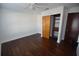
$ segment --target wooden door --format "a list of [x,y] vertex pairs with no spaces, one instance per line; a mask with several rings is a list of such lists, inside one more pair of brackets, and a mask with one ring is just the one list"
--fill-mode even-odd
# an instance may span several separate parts
[[66,26],[65,39],[66,40],[70,42],[74,42],[75,40],[75,43],[78,39],[79,29],[79,13],[70,13],[72,14],[68,14],[67,25]]
[[42,21],[42,37],[49,39],[50,26],[50,16],[43,16]]

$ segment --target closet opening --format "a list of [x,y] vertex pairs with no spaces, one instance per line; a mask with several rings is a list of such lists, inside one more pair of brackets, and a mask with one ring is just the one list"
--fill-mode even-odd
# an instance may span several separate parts
[[60,20],[60,14],[55,14],[57,15],[51,15],[50,18],[50,33],[49,37],[56,41],[57,41],[59,32],[59,28]]

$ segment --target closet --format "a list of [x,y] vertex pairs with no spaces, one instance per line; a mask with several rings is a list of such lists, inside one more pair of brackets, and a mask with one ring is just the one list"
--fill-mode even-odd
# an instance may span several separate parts
[[44,16],[42,18],[42,37],[44,38],[48,38],[46,39],[53,38],[56,42],[58,38],[59,27],[60,21],[60,14],[55,14],[57,15]]
[[59,28],[60,20],[60,14],[56,14],[58,15],[51,15],[51,20],[50,27],[51,25],[50,32],[50,38],[52,38],[56,41],[57,41],[59,32]]

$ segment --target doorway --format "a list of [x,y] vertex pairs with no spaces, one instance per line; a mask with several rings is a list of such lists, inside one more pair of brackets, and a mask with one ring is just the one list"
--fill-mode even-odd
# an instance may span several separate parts
[[77,42],[79,33],[79,13],[69,13],[68,15],[66,27],[65,36],[65,40],[71,43],[76,42]]
[[60,14],[55,14],[57,15],[51,15],[50,18],[51,16],[50,25],[50,38],[51,38],[56,41],[57,41],[59,32],[59,28],[60,20]]

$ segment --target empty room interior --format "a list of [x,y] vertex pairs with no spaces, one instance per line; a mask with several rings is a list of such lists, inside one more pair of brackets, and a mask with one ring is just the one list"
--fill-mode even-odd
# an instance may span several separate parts
[[77,3],[0,3],[0,55],[3,56],[79,56],[79,4]]

